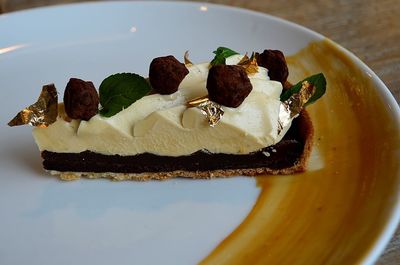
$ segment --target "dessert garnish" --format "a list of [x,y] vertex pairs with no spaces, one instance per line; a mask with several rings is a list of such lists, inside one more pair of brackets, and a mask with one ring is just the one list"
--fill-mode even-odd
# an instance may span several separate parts
[[171,56],[167,56],[163,57],[154,58],[150,65],[149,76],[149,80],[152,87],[157,93],[164,94],[171,94],[177,91],[179,85],[184,78],[189,72],[184,64],[180,63],[175,57]]
[[268,74],[271,80],[279,81],[280,82],[284,85],[287,79],[288,75],[288,69],[284,55],[281,51],[277,50],[265,50],[261,53],[256,55],[258,65],[264,67],[268,69]]
[[189,51],[186,51],[184,54],[184,64],[188,67],[193,65],[194,64],[190,61],[189,56]]
[[210,100],[225,106],[235,108],[239,106],[244,100],[252,90],[252,86],[245,70],[240,66],[234,65],[230,65],[218,64],[211,67],[208,75],[206,87],[208,91],[209,98]]
[[228,48],[224,47],[218,47],[216,51],[214,51],[212,52],[216,55],[210,63],[210,66],[212,66],[220,64],[226,64],[226,58],[230,57],[230,56],[238,54],[238,53]]
[[37,101],[33,104],[20,111],[8,124],[10,126],[15,126],[27,124],[37,127],[41,127],[43,128],[48,126],[56,121],[58,113],[57,110],[58,98],[56,89],[54,84],[44,85],[40,95]]
[[202,96],[204,97],[199,97],[191,100],[187,103],[188,107],[196,107],[201,110],[201,112],[206,118],[210,126],[213,127],[218,124],[224,113],[224,111],[221,105],[215,102],[209,100],[208,96]]
[[120,73],[109,76],[101,83],[99,90],[100,98],[100,103],[102,107],[100,111],[101,116],[110,117],[114,115],[124,109],[128,107],[133,103],[146,95],[150,92],[151,88],[147,81],[142,77],[136,74],[130,73]]
[[257,53],[253,52],[250,58],[246,55],[248,54],[246,53],[238,64],[238,65],[243,66],[247,74],[254,74],[258,72],[258,65],[257,61],[256,54]]
[[319,73],[306,78],[293,86],[289,89],[282,92],[280,99],[283,102],[287,100],[292,96],[301,92],[301,90],[308,89],[311,85],[314,89],[311,97],[304,103],[304,107],[316,101],[324,95],[326,91],[326,86],[327,84],[325,76],[321,73]]
[[318,99],[325,93],[326,87],[326,80],[323,74],[321,73],[307,78],[299,82],[291,88],[285,91],[281,95],[281,100],[282,102],[280,106],[278,124],[278,135],[282,132],[283,128],[289,125],[294,118],[298,116],[305,106],[314,102]]
[[91,81],[84,81],[80,79],[75,78],[71,78],[67,84],[64,94],[64,104],[66,113],[70,118],[75,119],[79,119],[87,121],[92,117],[98,113],[99,97],[96,89]]

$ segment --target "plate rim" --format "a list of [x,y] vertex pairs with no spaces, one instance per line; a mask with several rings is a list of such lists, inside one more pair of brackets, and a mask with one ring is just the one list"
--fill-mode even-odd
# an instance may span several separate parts
[[[205,2],[179,1],[168,0],[166,1],[157,1],[153,0],[149,1],[142,0],[136,1],[121,0],[111,1],[107,1],[95,2],[86,1],[71,3],[64,3],[47,6],[36,7],[20,10],[0,14],[0,20],[8,17],[23,16],[27,13],[33,13],[45,11],[51,11],[52,9],[77,8],[89,5],[105,6],[110,5],[119,5],[122,3],[132,5],[162,5],[169,6],[173,5],[190,6],[208,6],[214,8],[218,11],[238,12],[250,16],[255,16],[269,19],[296,29],[302,32],[310,35],[317,40],[321,40],[326,39],[332,43],[360,69],[369,77],[374,84],[374,88],[382,98],[383,102],[391,109],[390,114],[394,120],[400,120],[400,106],[387,86],[372,69],[352,52],[329,38],[315,31],[304,26],[288,20],[270,14],[235,6],[230,6],[222,4],[218,4]],[[390,216],[382,226],[382,230],[376,239],[372,241],[370,247],[365,252],[360,254],[359,258],[360,264],[374,264],[378,259],[390,241],[400,223],[400,199],[392,208]],[[397,123],[396,129],[400,132],[400,123]],[[397,189],[397,196],[400,197],[400,189]],[[397,172],[399,178],[400,178],[399,172]]]

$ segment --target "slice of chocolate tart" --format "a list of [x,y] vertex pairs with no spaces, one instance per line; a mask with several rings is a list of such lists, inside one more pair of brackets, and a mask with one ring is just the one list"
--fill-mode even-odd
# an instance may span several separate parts
[[288,72],[284,56],[280,51],[266,50],[261,54],[253,53],[251,57],[240,55],[229,49],[220,46],[215,52],[215,57],[210,63],[192,64],[185,55],[185,65],[172,56],[158,57],[151,61],[148,80],[136,74],[122,73],[110,76],[101,83],[98,94],[93,82],[71,78],[65,89],[63,103],[57,104],[57,94],[54,85],[45,85],[37,102],[23,110],[10,122],[10,126],[24,124],[34,125],[33,134],[42,156],[44,169],[64,180],[73,180],[81,177],[94,178],[108,178],[116,180],[133,180],[166,179],[175,177],[204,178],[225,177],[239,175],[254,176],[264,174],[290,174],[304,171],[311,151],[313,139],[313,125],[304,107],[321,97],[325,91],[326,81],[322,74],[311,76],[293,86],[287,82]]

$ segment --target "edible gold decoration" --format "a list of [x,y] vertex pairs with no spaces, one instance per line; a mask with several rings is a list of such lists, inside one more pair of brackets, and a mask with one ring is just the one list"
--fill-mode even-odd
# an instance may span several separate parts
[[258,72],[258,66],[255,53],[253,52],[250,58],[247,56],[247,52],[244,56],[239,62],[238,65],[243,67],[245,70],[247,74],[254,74]]
[[207,101],[202,103],[197,106],[201,111],[206,117],[210,126],[213,127],[218,124],[224,113],[224,112],[221,106],[217,103],[211,101]]
[[224,111],[221,105],[215,102],[209,100],[208,96],[202,96],[204,97],[199,97],[189,101],[187,104],[188,107],[197,107],[201,112],[207,118],[208,122],[211,127],[215,127],[218,123],[222,117],[224,113]]
[[294,118],[298,116],[305,105],[315,92],[315,87],[307,81],[304,81],[298,93],[293,94],[290,98],[280,104],[279,116],[278,121],[278,136],[282,132],[283,128],[287,126],[292,120]]
[[186,51],[184,55],[184,64],[187,66],[192,66],[193,64],[189,59],[189,51]]
[[243,65],[247,60],[248,62],[249,58],[247,54],[247,51],[244,56],[242,58],[238,63],[238,65]]
[[198,97],[191,100],[187,102],[187,105],[190,107],[197,107],[198,105],[207,101],[209,101],[208,95],[205,96],[199,97]]
[[37,101],[33,104],[19,112],[8,124],[10,126],[15,126],[27,124],[38,127],[44,128],[55,122],[57,118],[58,112],[58,97],[56,89],[54,84],[44,85],[40,95]]

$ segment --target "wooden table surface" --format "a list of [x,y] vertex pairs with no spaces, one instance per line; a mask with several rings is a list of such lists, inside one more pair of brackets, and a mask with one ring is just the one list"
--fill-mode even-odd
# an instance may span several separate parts
[[[266,13],[286,19],[310,28],[332,39],[354,53],[370,67],[383,80],[399,103],[400,99],[400,0],[297,0],[278,1],[264,0],[215,0],[206,2],[222,4],[245,8]],[[77,0],[0,0],[0,14],[33,7],[55,4],[81,2]],[[381,265],[400,265],[400,226],[397,231],[393,238],[376,264]]]

